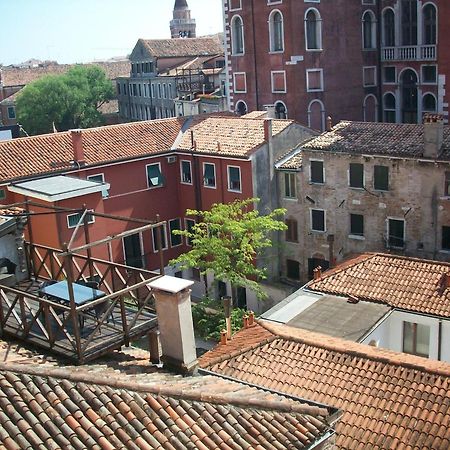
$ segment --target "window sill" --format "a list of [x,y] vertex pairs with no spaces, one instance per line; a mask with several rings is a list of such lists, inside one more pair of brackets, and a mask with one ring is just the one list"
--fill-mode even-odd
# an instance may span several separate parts
[[192,182],[188,182],[180,181],[180,184],[192,186],[193,184]]
[[349,234],[348,237],[350,239],[357,240],[361,240],[361,241],[365,240],[365,237],[361,235]]
[[319,186],[323,186],[326,184],[323,182],[319,182],[309,181],[310,186],[311,185]]
[[211,189],[216,189],[216,186],[203,185],[204,188]]
[[272,94],[285,94],[288,92],[285,90],[281,91],[272,91]]
[[359,187],[349,186],[350,189],[357,191],[365,191],[364,187]]
[[242,194],[242,190],[236,190],[228,189],[228,192],[235,193],[237,193]]
[[297,202],[298,200],[298,198],[296,197],[283,197],[283,200],[291,202]]
[[322,235],[326,233],[326,230],[317,230],[311,229],[311,232],[314,233]]
[[307,89],[307,92],[310,93],[324,92],[323,88],[319,89]]
[[439,253],[446,254],[448,254],[446,255],[450,254],[450,249],[443,249],[439,250]]
[[159,185],[155,186],[148,186],[148,189],[152,189],[150,190],[161,188],[165,186],[163,185]]
[[374,191],[378,193],[387,193],[389,192],[389,188],[388,190],[381,189],[378,189],[374,188]]
[[245,55],[245,53],[232,53],[231,56],[234,57],[240,57]]
[[318,49],[308,49],[307,47],[306,51],[309,52],[322,52],[323,50],[322,48]]
[[284,50],[273,50],[268,52],[270,54],[283,54],[284,52]]

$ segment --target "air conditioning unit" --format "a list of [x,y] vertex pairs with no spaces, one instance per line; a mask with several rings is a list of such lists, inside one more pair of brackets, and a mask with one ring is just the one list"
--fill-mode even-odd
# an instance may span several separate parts
[[177,156],[175,155],[170,155],[172,156],[167,156],[167,161],[169,164],[174,163],[177,161]]

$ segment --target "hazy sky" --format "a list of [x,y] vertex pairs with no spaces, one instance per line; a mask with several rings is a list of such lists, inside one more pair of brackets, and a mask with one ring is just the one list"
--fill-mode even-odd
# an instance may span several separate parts
[[[0,62],[5,65],[22,62],[31,58],[56,60],[61,63],[83,62],[129,54],[138,38],[170,38],[169,24],[175,0],[0,0],[1,19],[0,24]],[[197,35],[212,34],[223,30],[222,19],[221,0],[188,0],[192,16],[197,21]]]

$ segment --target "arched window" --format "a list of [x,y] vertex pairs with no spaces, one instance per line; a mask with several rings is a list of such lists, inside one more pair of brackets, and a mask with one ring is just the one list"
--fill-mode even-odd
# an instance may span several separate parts
[[418,78],[416,73],[411,69],[407,69],[401,74],[400,79],[401,102],[402,122],[405,123],[417,123],[418,115],[417,111],[418,109],[418,97],[417,84]]
[[239,116],[241,116],[247,114],[248,111],[246,103],[243,101],[241,100],[237,102],[236,107],[236,111]]
[[423,37],[425,45],[435,45],[437,41],[436,36],[437,35],[436,20],[437,15],[436,13],[436,9],[434,5],[429,3],[424,6],[423,11]]
[[430,93],[428,93],[423,96],[422,103],[422,108],[423,112],[436,112],[436,99],[434,95]]
[[389,8],[384,11],[383,16],[383,42],[384,46],[389,47],[395,47],[395,14],[393,10]]
[[284,50],[284,37],[283,22],[283,18],[282,14],[278,11],[273,11],[270,16],[269,19],[270,46],[270,51],[275,52]]
[[325,131],[325,108],[323,104],[320,100],[314,100],[310,102],[307,113],[308,115],[308,127],[320,131]]
[[319,11],[315,9],[309,9],[305,15],[305,24],[306,46],[306,50],[316,50],[322,48],[321,23],[321,19]]
[[286,105],[281,101],[279,101],[275,103],[275,118],[278,119],[287,119],[287,112]]
[[376,122],[377,120],[378,109],[378,105],[376,97],[372,94],[370,94],[365,97],[363,107],[364,112],[363,110],[364,121],[369,122]]
[[386,93],[384,96],[383,114],[384,118],[383,117],[384,122],[392,123],[396,123],[396,99],[393,93]]
[[244,54],[244,39],[243,22],[240,16],[234,16],[231,22],[232,44],[232,54],[235,55]]
[[376,48],[376,24],[375,17],[372,11],[366,11],[363,15],[363,49],[372,49]]
[[401,27],[402,37],[401,41],[403,46],[417,45],[417,0],[402,0],[401,5]]

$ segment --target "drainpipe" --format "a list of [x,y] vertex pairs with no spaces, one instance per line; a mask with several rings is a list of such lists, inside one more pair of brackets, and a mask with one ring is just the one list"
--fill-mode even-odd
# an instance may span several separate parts
[[438,355],[437,357],[438,361],[441,361],[442,355],[442,319],[440,319],[438,325]]

